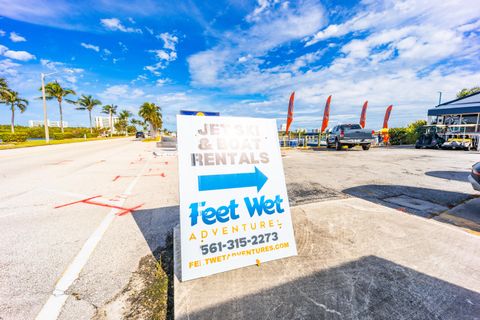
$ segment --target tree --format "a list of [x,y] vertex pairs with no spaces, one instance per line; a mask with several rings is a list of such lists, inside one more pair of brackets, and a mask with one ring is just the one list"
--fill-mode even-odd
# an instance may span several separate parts
[[146,102],[141,105],[139,112],[139,116],[141,116],[144,120],[150,124],[150,128],[153,132],[153,136],[157,138],[158,130],[159,129],[161,129],[162,125],[162,121],[161,108],[155,104],[150,102]]
[[127,129],[129,121],[129,118],[133,116],[133,115],[130,111],[126,110],[122,110],[119,114],[119,123],[121,128],[125,131],[125,135],[128,136],[128,131]]
[[[60,124],[61,132],[64,133],[63,120],[62,102],[65,97],[69,95],[76,95],[75,91],[71,89],[65,88],[63,88],[56,80],[55,82],[51,82],[46,84],[45,87],[45,94],[46,100],[51,100],[55,99],[58,101],[60,118]],[[39,90],[42,91],[41,87]]]
[[102,113],[110,115],[109,116],[110,135],[111,137],[113,134],[114,129],[113,122],[113,115],[116,114],[118,106],[111,104],[113,105],[107,105],[103,106],[102,111]]
[[15,109],[17,108],[22,113],[25,111],[28,105],[28,100],[24,99],[19,96],[18,92],[10,90],[3,90],[2,97],[0,103],[4,103],[10,106],[11,110],[11,132],[14,133]]
[[92,122],[91,113],[94,107],[102,104],[100,100],[96,99],[93,98],[92,95],[82,95],[77,101],[73,102],[73,103],[77,105],[77,110],[88,110],[89,115],[90,133],[93,133],[92,126]]
[[480,87],[478,86],[476,86],[469,89],[465,88],[464,88],[456,94],[457,98],[461,98],[469,95],[475,93],[480,92]]
[[11,93],[11,91],[9,89],[6,79],[0,77],[0,103],[6,103],[7,95],[8,97]]

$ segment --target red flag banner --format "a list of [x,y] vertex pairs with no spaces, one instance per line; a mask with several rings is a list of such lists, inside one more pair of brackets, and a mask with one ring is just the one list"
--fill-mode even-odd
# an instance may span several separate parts
[[286,131],[286,135],[288,135],[289,130],[290,126],[293,121],[294,102],[294,98],[295,92],[292,92],[289,102],[287,120]]
[[393,106],[394,105],[391,105],[387,107],[384,119],[383,128],[386,129],[388,128],[388,123]]
[[362,108],[360,119],[360,126],[363,128],[365,128],[366,122],[366,114],[368,103],[368,101],[365,101]]
[[331,95],[327,98],[327,99],[324,111],[323,121],[322,122],[321,133],[323,133],[327,127],[328,126],[330,109]]

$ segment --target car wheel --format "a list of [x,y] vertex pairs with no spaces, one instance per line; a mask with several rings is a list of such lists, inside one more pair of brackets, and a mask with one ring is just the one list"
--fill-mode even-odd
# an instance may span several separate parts
[[370,144],[364,144],[363,146],[362,144],[362,149],[366,151],[370,149]]
[[337,139],[335,142],[335,147],[337,151],[340,151],[342,149],[342,145]]

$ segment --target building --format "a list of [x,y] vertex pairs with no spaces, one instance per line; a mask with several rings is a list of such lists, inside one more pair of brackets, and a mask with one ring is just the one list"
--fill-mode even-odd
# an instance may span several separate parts
[[[101,129],[110,129],[110,119],[107,115],[107,117],[96,116],[98,117],[95,117],[95,127]],[[119,118],[114,116],[113,118],[112,116],[113,125],[115,125],[119,120]],[[115,127],[113,127],[113,132],[115,132]]]
[[[43,127],[44,125],[44,121],[42,120],[30,120],[28,121],[29,127]],[[60,121],[53,121],[47,120],[47,123],[48,127],[60,127]],[[68,127],[68,122],[64,121],[63,122],[63,126],[64,128]]]
[[280,127],[280,131],[286,131],[286,125],[287,127],[286,123],[282,123]]
[[431,125],[435,125],[445,127],[450,131],[454,132],[465,133],[470,135],[480,137],[480,92],[478,92],[464,97],[440,104],[433,108],[428,110],[428,123]]

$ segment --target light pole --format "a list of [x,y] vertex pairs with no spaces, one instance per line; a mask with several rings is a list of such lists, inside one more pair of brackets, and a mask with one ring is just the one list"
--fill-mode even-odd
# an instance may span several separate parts
[[[46,143],[48,144],[50,139],[49,138],[48,120],[47,111],[46,99],[45,90],[45,77],[60,73],[60,71],[56,71],[54,72],[46,74],[42,73],[41,74],[42,94],[43,103],[44,119],[45,139]],[[74,72],[71,70],[66,68],[65,72]]]
[[442,93],[441,91],[438,91],[439,95],[439,100],[438,105],[442,104],[441,103]]
[[46,104],[45,87],[44,80],[46,75],[43,73],[41,73],[41,77],[42,93],[43,104],[44,118],[45,139],[45,140],[48,145],[49,141],[49,134],[48,123],[47,108]]

